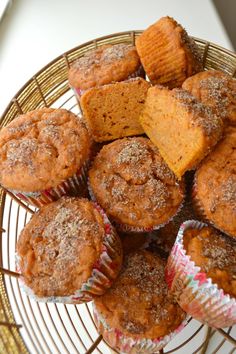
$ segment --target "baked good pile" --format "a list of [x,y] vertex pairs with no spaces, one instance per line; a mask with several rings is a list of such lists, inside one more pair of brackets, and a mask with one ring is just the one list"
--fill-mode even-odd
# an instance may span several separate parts
[[78,116],[64,109],[43,108],[20,115],[0,131],[0,185],[24,201],[39,208],[22,231],[17,242],[17,269],[20,274],[21,287],[36,300],[76,304],[93,301],[95,322],[99,331],[110,345],[123,353],[157,353],[187,324],[187,314],[215,328],[228,327],[236,323],[236,80],[226,73],[215,70],[204,71],[202,52],[180,24],[170,17],[163,17],[143,32],[133,45],[126,43],[99,46],[75,61],[69,69],[68,78],[70,87],[74,90],[82,115]]

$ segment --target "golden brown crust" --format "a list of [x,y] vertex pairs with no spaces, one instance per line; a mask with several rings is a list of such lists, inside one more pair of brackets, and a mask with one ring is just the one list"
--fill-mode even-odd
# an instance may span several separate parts
[[216,114],[220,115],[226,124],[236,125],[236,80],[227,74],[220,71],[214,70],[207,71],[201,72],[193,76],[188,78],[182,85],[183,89],[187,90],[203,103],[212,107]]
[[140,37],[137,38],[136,43],[137,50],[145,70],[152,83],[156,84],[160,84],[170,87],[168,88],[180,87],[184,80],[188,77],[202,70],[203,70],[201,57],[198,48],[193,39],[190,38],[187,33],[173,18],[167,17],[163,17],[143,32]]
[[213,147],[221,137],[223,128],[223,124],[221,118],[214,114],[211,108],[202,104],[192,96],[189,92],[182,89],[177,89],[169,90],[161,85],[149,88],[144,108],[140,116],[140,120],[145,132],[156,146],[158,147],[162,156],[165,160],[170,168],[176,175],[179,179],[187,170],[193,169]]
[[69,82],[72,87],[78,88],[84,90],[95,86],[99,86],[111,83],[125,80],[130,76],[140,69],[141,65],[140,60],[135,47],[127,44],[117,44],[115,45],[105,45],[98,48],[87,53],[76,61],[74,62],[69,71]]
[[74,175],[89,157],[91,148],[91,139],[86,128],[76,115],[66,110],[62,109],[43,108],[20,115],[7,126],[2,129],[0,133],[0,183],[7,188],[19,191],[31,192],[43,190],[56,186],[63,181]]
[[233,236],[236,237],[236,167],[236,129],[230,133],[228,133],[225,137],[216,147],[202,163],[195,175],[195,182],[193,194],[199,212],[207,219],[214,223],[216,227]]
[[226,294],[236,297],[236,242],[229,238],[219,233],[218,231],[211,227],[205,227],[200,230],[194,229],[189,229],[185,231],[184,238],[184,247],[187,253],[195,263],[195,264],[201,268],[201,271],[206,273],[207,277],[211,278],[213,283],[218,285],[219,289],[223,289]]
[[89,129],[94,140],[98,142],[102,142],[116,139],[128,136],[144,134],[138,119],[143,108],[150,83],[141,78],[136,78],[129,80],[90,89],[83,94],[81,98],[81,106]]
[[115,141],[103,147],[99,154],[96,157],[89,172],[90,183],[95,196],[99,203],[110,217],[120,224],[124,224],[135,227],[147,228],[162,224],[172,217],[177,211],[183,200],[183,184],[177,182],[173,174],[164,162],[155,146],[146,138],[141,137],[139,138],[126,138]]
[[126,256],[121,273],[119,277],[114,284],[103,296],[96,298],[94,302],[97,312],[101,314],[108,326],[116,329],[120,331],[125,335],[132,338],[145,338],[155,339],[166,335],[178,327],[185,317],[185,313],[181,309],[171,298],[168,294],[167,285],[164,278],[164,274],[165,262],[157,256],[145,251],[139,251]]
[[65,197],[57,201],[43,207],[32,218],[21,233],[17,245],[17,252],[20,259],[19,265],[26,285],[30,287],[36,295],[42,297],[47,296],[66,296],[71,295],[77,290],[81,288],[82,283],[86,282],[91,275],[94,264],[98,259],[101,253],[102,243],[105,233],[103,219],[92,203],[85,199],[71,198]]

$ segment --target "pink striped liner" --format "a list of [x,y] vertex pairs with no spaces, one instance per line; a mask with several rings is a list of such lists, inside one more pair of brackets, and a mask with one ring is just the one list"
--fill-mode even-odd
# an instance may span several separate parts
[[169,256],[166,271],[166,280],[169,288],[175,297],[178,303],[182,309],[194,318],[212,327],[219,328],[231,326],[236,324],[236,299],[224,293],[223,289],[219,289],[217,284],[212,283],[211,278],[207,278],[206,273],[202,272],[200,267],[196,266],[184,249],[183,240],[184,232],[188,229],[202,229],[206,224],[198,221],[190,220],[184,222],[180,228],[175,243]]
[[[33,290],[26,285],[23,276],[20,276],[19,280],[20,288],[31,298],[39,302],[47,302],[69,304],[79,304],[91,301],[95,297],[104,294],[106,290],[112,286],[113,282],[117,277],[121,269],[123,257],[122,247],[120,239],[103,210],[97,203],[92,203],[102,217],[104,224],[104,228],[105,234],[102,241],[101,252],[99,257],[93,266],[90,276],[85,283],[82,284],[80,289],[76,290],[75,293],[67,296],[62,296],[40,297],[34,294]],[[21,274],[21,270],[19,266],[19,256],[16,254],[16,269]]]
[[89,158],[78,171],[71,177],[61,183],[55,187],[50,188],[42,191],[32,192],[25,192],[12,190],[8,190],[11,192],[17,197],[25,202],[35,206],[39,208],[43,206],[59,199],[63,196],[71,193],[75,195],[79,194],[82,188],[86,188],[87,178],[87,174],[90,163]]
[[179,333],[180,333],[187,323],[189,318],[185,318],[183,322],[172,332],[162,337],[150,339],[142,338],[142,337],[135,339],[126,335],[116,328],[113,328],[108,325],[104,317],[98,311],[94,303],[93,304],[93,310],[94,320],[100,334],[102,334],[104,340],[117,350],[121,353],[136,354],[149,354],[158,353],[164,347]]

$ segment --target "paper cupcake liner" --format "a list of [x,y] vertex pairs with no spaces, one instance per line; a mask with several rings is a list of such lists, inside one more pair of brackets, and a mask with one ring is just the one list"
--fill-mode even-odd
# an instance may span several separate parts
[[63,196],[72,193],[76,195],[80,192],[82,188],[86,188],[87,177],[87,173],[90,165],[90,160],[87,160],[79,170],[71,177],[61,183],[55,187],[50,188],[42,191],[32,192],[25,192],[13,190],[8,189],[17,197],[25,202],[35,206],[39,208],[45,205],[57,200]]
[[[133,78],[140,77],[145,79],[145,72],[141,64],[138,69],[134,72],[132,74],[128,75],[126,79],[125,79],[121,81],[127,80],[131,78]],[[86,89],[82,89],[77,87],[78,88],[71,86],[72,91],[73,90],[79,104],[80,106],[80,99],[83,94],[90,88]]]
[[[93,202],[94,206],[103,218],[105,234],[99,259],[95,263],[90,277],[74,294],[67,296],[63,296],[39,297],[25,284],[23,276],[19,276],[19,283],[22,290],[29,296],[35,300],[41,302],[48,302],[70,304],[77,304],[90,301],[95,297],[105,293],[106,289],[110,288],[113,282],[116,278],[120,270],[122,263],[122,249],[121,242],[105,213],[99,205]],[[17,271],[21,273],[19,265],[19,257],[16,256]]]
[[190,260],[190,256],[187,255],[183,245],[183,237],[185,230],[193,228],[201,229],[207,224],[197,221],[191,220],[183,223],[180,228],[175,243],[169,256],[166,271],[166,280],[169,288],[175,297],[182,309],[194,318],[212,327],[219,328],[231,326],[236,324],[236,300],[225,294],[223,290],[218,288],[217,284],[213,284],[211,279],[206,277],[206,273],[202,272],[201,271],[200,267],[196,266],[194,262]]
[[93,304],[93,312],[95,323],[99,331],[102,335],[104,340],[112,347],[118,350],[122,353],[137,354],[151,354],[158,353],[164,347],[184,328],[187,323],[188,319],[186,318],[174,331],[169,334],[162,337],[157,338],[153,339],[147,339],[143,338],[135,339],[126,335],[119,330],[115,328],[111,328],[107,323],[102,315],[98,312],[94,303]]
[[[183,206],[183,205],[184,200],[180,205],[176,211],[177,212],[165,222],[161,224],[152,226],[153,227],[139,227],[131,226],[127,224],[122,223],[118,223],[111,217],[109,217],[110,220],[117,230],[126,233],[134,233],[132,232],[139,233],[147,233],[158,230],[159,229],[166,225],[171,221],[172,221],[175,216],[179,213]],[[97,202],[96,198],[94,194],[90,183],[89,178],[88,177],[87,184],[87,185],[90,197],[92,201]]]
[[197,197],[197,187],[196,178],[194,178],[194,182],[192,190],[192,203],[195,211],[198,216],[205,222],[210,224],[222,232],[226,234],[231,237],[234,237],[235,239],[235,235],[231,234],[226,230],[222,228],[219,227],[213,220],[209,219],[206,215],[203,207],[202,204]]

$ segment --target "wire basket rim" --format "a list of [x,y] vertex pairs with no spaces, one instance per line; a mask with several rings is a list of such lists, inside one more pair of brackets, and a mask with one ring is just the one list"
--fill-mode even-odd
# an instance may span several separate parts
[[[19,89],[9,102],[9,103],[3,112],[1,116],[0,121],[1,122],[4,117],[7,113],[12,103],[19,95],[32,81],[32,80],[40,74],[47,68],[60,59],[69,54],[79,49],[92,44],[98,41],[105,39],[122,35],[136,33],[136,34],[140,34],[144,31],[142,30],[129,30],[131,31],[126,31],[118,32],[103,36],[95,38],[66,51],[59,55],[44,66],[28,79],[24,85]],[[208,45],[216,49],[220,50],[220,51],[233,57],[236,59],[236,53],[231,50],[225,48],[213,42],[208,41],[194,36],[189,36],[192,38],[196,41],[206,45]]]

